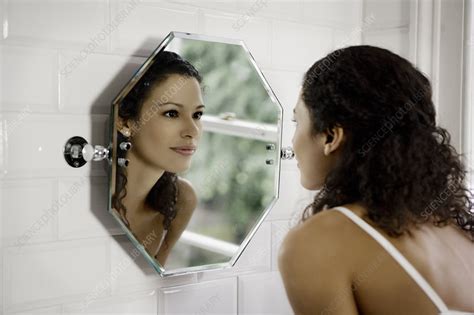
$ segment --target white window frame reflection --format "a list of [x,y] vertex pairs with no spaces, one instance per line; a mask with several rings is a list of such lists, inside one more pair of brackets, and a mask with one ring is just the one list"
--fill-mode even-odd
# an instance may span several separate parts
[[[278,139],[278,128],[276,124],[270,124],[247,121],[233,118],[229,120],[217,116],[209,115],[203,115],[201,119],[204,131],[217,133],[227,135],[235,136],[243,138],[263,141],[274,142]],[[239,249],[239,245],[221,240],[201,234],[185,230],[179,240],[184,244],[206,250],[226,256],[231,257],[235,255]]]
[[272,142],[276,142],[278,138],[278,128],[276,124],[269,124],[235,119],[227,120],[216,116],[208,115],[203,115],[201,118],[203,126],[203,130],[205,131],[234,136],[249,139]]

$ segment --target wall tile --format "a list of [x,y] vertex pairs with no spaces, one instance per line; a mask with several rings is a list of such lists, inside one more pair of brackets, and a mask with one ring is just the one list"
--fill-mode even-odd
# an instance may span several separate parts
[[293,311],[289,303],[283,283],[279,271],[274,272],[260,273],[259,274],[239,276],[239,314],[293,314]]
[[410,0],[385,0],[381,1],[373,0],[364,0],[364,16],[367,17],[372,15],[375,19],[373,25],[370,27],[375,29],[384,28],[391,28],[404,27],[408,26],[409,22],[410,12]]
[[38,315],[42,314],[47,315],[56,314],[60,314],[61,312],[61,306],[54,306],[50,307],[44,307],[29,309],[17,312],[12,312],[7,314],[22,315]]
[[5,246],[21,246],[33,243],[55,240],[57,220],[56,215],[58,211],[54,201],[57,201],[57,187],[55,179],[36,179],[34,180],[13,180],[3,181],[1,188],[4,194],[1,206],[2,210],[2,218],[3,224],[2,239]]
[[[362,39],[363,29],[367,29],[364,27],[359,27],[359,28],[339,30],[335,30],[334,33],[334,44],[333,48],[334,50],[349,46],[357,45],[361,45],[362,43]],[[370,21],[369,19],[367,24],[369,24],[371,20]]]
[[235,277],[236,275],[259,272],[270,270],[271,266],[271,226],[270,222],[264,221],[248,244],[246,248],[236,262],[233,267],[222,270],[199,272],[197,275],[197,281],[202,282],[219,279]]
[[233,38],[243,40],[246,45],[259,66],[265,66],[270,65],[270,44],[271,35],[270,20],[259,18],[253,18],[249,20],[242,20],[242,16],[229,14],[225,15],[206,10],[204,16],[204,28],[203,33],[207,35],[216,36],[227,38]]
[[241,14],[249,18],[260,17],[266,17],[278,20],[300,21],[302,16],[302,4],[298,1],[269,0],[242,0],[238,2],[239,9]]
[[368,31],[363,33],[362,40],[364,44],[372,45],[388,49],[397,54],[409,60],[409,34],[407,28],[403,28],[401,29],[394,29],[375,31]]
[[123,1],[112,2],[112,17],[123,15],[124,17],[122,21],[112,35],[112,51],[148,57],[152,51],[155,50],[163,38],[171,31],[198,33],[198,12],[195,8],[173,5],[154,4],[146,1],[130,7],[129,2]]
[[13,311],[20,307],[39,307],[46,306],[59,301],[66,301],[74,298],[86,302],[93,296],[101,296],[108,293],[108,289],[103,284],[108,280],[109,262],[109,240],[95,239],[94,240],[50,243],[38,245],[25,246],[21,248],[8,248],[4,255],[5,305]]
[[211,1],[206,0],[197,2],[194,0],[168,0],[169,2],[179,4],[183,4],[189,6],[195,7],[201,9],[210,9],[219,10],[223,14],[227,12],[239,12],[239,0]]
[[246,270],[250,270],[258,268],[263,269],[269,269],[271,261],[271,252],[268,250],[271,244],[271,227],[270,222],[264,221],[259,228],[235,264],[233,268],[236,272]]
[[67,51],[60,53],[60,63],[59,67],[60,71],[60,108],[61,112],[76,113],[109,114],[111,111],[111,105],[114,99],[146,59],[145,58],[120,56],[101,54],[93,54],[81,59],[79,55]]
[[0,1],[0,19],[2,22],[0,26],[0,30],[2,35],[0,37],[0,45],[2,45],[4,41],[4,38],[7,27],[8,24],[4,23],[5,20],[7,15],[6,14],[5,10],[6,2],[4,1]]
[[166,314],[237,314],[237,278],[230,278],[199,283],[195,284],[165,288],[160,290],[159,299],[159,314]]
[[300,91],[304,73],[307,69],[304,71],[295,71],[277,70],[273,70],[270,68],[264,68],[262,70],[270,85],[284,109],[284,119],[290,121],[293,115],[293,109],[296,105],[299,94]]
[[280,197],[276,204],[268,216],[267,220],[288,220],[296,215],[304,206],[308,199],[306,195],[308,191],[301,186],[300,179],[300,174],[299,170],[296,166],[296,163],[291,163],[288,161],[282,161],[280,188]]
[[108,41],[105,35],[107,29],[108,19],[107,1],[103,0],[87,1],[83,2],[79,1],[70,1],[48,0],[44,1],[20,0],[4,0],[4,6],[5,14],[3,23],[7,23],[7,31],[3,30],[6,38],[5,41],[8,45],[12,43],[32,44],[36,46],[59,47],[72,47],[82,49],[91,44],[98,43],[96,51],[104,51],[107,49]]
[[197,278],[196,274],[192,274],[162,278],[157,273],[141,254],[137,254],[135,247],[131,243],[125,235],[113,236],[113,241],[111,247],[111,270],[114,272],[111,280],[113,294],[119,293],[133,289],[139,290],[188,284],[197,282]]
[[286,235],[291,228],[291,224],[290,220],[279,220],[277,221],[272,221],[272,270],[278,270],[278,256],[282,241],[283,241]]
[[105,175],[105,162],[97,162],[89,163],[78,169],[70,167],[63,158],[62,150],[67,140],[73,136],[81,136],[92,144],[105,144],[105,133],[107,126],[107,116],[78,116],[46,115],[28,114],[23,116],[11,113],[4,115],[4,123],[6,123],[5,143],[6,175],[13,177],[21,176],[25,177],[38,176],[71,176],[85,175],[93,171],[97,174]]
[[3,216],[5,207],[3,205],[3,191],[4,191],[3,187],[0,187],[0,206],[1,204],[0,211],[0,297],[2,297],[0,300],[0,309],[3,313],[4,305],[4,280],[3,275],[4,265],[3,261],[5,243],[3,235],[4,235],[3,223],[4,221]]
[[59,239],[71,239],[104,236],[111,234],[119,234],[123,233],[115,219],[108,211],[108,184],[107,177],[101,177],[77,178],[65,178],[59,180],[59,196],[69,197],[67,205],[62,208],[58,215],[58,235]]
[[5,158],[6,154],[5,149],[5,138],[6,125],[4,119],[3,120],[4,115],[0,112],[0,177],[3,176],[5,169],[6,165],[5,164]]
[[66,314],[70,315],[75,314],[151,314],[157,314],[157,290],[146,290],[146,291],[136,292],[128,292],[125,294],[118,294],[111,298],[102,298],[96,300],[85,308],[81,304],[73,303],[64,306],[62,314]]
[[314,1],[302,0],[302,22],[313,25],[328,26],[338,29],[343,28],[353,28],[357,27],[362,19],[362,4],[363,0],[350,0]]
[[1,94],[2,110],[8,110],[15,111],[26,114],[33,112],[50,112],[56,109],[58,102],[57,58],[57,52],[52,50],[29,48],[14,46],[0,46],[2,57],[0,60],[2,70],[0,74],[1,88]]
[[281,69],[297,71],[305,71],[316,61],[329,53],[333,45],[333,30],[329,28],[310,26],[298,23],[282,22],[276,21],[273,23],[272,44],[272,66]]

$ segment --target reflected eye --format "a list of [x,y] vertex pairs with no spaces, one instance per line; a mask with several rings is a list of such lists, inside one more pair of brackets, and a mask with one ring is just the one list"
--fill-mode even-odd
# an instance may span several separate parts
[[295,124],[293,125],[297,125],[297,121],[294,119],[290,120]]
[[200,120],[202,115],[203,115],[203,113],[201,110],[200,112],[196,112],[194,116],[196,119]]
[[172,118],[177,117],[178,113],[178,111],[174,110],[169,110],[171,111],[167,111],[163,114],[164,116]]

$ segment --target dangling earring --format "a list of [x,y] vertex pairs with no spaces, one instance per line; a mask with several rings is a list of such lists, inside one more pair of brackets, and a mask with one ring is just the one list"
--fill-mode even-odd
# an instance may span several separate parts
[[120,131],[125,137],[129,138],[131,135],[130,130],[128,128],[124,128]]
[[[126,141],[122,142],[119,144],[119,148],[124,151],[128,151],[132,146],[131,142],[129,140],[131,133],[129,129],[127,128],[122,128],[122,130],[120,131],[122,134],[126,139]],[[122,167],[127,167],[129,163],[129,160],[125,158],[118,158],[117,164]]]
[[117,160],[119,166],[123,167],[127,167],[129,164],[129,160],[124,158],[118,158],[118,162]]
[[130,150],[132,146],[131,142],[127,141],[123,142],[121,142],[119,146],[121,150],[126,151]]

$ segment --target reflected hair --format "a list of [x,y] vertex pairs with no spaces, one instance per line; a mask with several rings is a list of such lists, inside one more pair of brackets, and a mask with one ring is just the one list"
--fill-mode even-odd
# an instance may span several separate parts
[[[145,100],[149,97],[153,88],[175,74],[186,77],[194,78],[201,84],[202,78],[196,68],[190,63],[174,52],[164,51],[160,51],[156,56],[152,62],[152,64],[131,90],[124,98],[119,105],[118,114],[120,119],[133,121],[134,125],[132,129],[138,132],[143,122],[139,121],[140,113]],[[158,181],[154,185],[146,197],[145,204],[164,215],[163,226],[165,230],[171,230],[171,223],[176,216],[178,210],[176,206],[178,195],[178,177],[176,173],[169,172],[165,171]],[[126,168],[118,167],[117,172],[116,193],[114,194],[113,201],[114,208],[125,213],[128,212],[122,201],[127,194],[127,175]],[[130,140],[119,132],[117,133],[117,143]],[[118,149],[117,158],[125,158],[126,152]]]
[[341,157],[327,175],[321,190],[317,192],[312,203],[303,210],[302,221],[323,210],[349,203],[362,202],[367,208],[369,218],[392,237],[397,237],[410,232],[409,228],[427,222],[440,226],[455,224],[463,230],[472,241],[474,232],[473,193],[465,186],[467,172],[461,156],[450,143],[451,139],[449,132],[436,124],[436,114],[432,99],[432,89],[428,78],[407,60],[385,49],[366,45],[348,47],[336,50],[314,63],[303,76],[302,97],[310,115],[312,136],[325,133],[330,137],[332,127],[343,127],[346,140],[342,146]]

